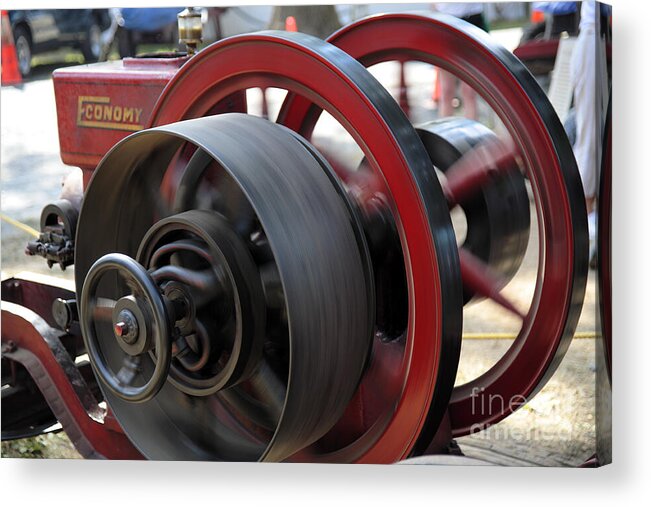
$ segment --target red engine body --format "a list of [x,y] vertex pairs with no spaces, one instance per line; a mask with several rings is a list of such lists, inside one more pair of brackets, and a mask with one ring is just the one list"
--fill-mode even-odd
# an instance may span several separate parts
[[58,121],[59,138],[62,161],[66,164],[79,167],[83,170],[85,187],[99,162],[112,146],[131,133],[148,127],[152,111],[165,86],[189,57],[170,55],[169,57],[143,58],[127,58],[123,60],[59,69],[53,75]]

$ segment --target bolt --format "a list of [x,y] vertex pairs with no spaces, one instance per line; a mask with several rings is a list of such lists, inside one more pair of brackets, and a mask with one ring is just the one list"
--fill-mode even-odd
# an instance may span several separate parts
[[119,313],[113,327],[114,331],[114,334],[128,344],[132,344],[136,342],[138,338],[139,332],[137,320],[134,314],[130,311],[126,309],[122,309]]
[[129,330],[129,329],[128,325],[124,322],[118,322],[114,327],[115,334],[120,337],[126,336],[128,334]]
[[9,341],[2,345],[2,353],[4,353],[8,354],[16,351],[17,350],[17,346],[15,342],[13,340],[9,340]]

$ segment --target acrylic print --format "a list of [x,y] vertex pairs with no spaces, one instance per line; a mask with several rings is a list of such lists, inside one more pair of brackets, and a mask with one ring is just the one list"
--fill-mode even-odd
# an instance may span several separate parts
[[611,336],[610,329],[610,127],[611,9],[604,4],[588,1],[358,5],[2,10],[2,457],[410,464],[593,467],[610,463]]

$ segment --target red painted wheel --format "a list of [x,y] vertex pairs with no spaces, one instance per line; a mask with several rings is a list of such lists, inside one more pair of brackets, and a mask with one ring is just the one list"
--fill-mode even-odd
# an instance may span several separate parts
[[[579,318],[584,297],[588,265],[587,221],[582,188],[571,147],[560,122],[543,92],[525,68],[511,53],[499,46],[484,32],[458,19],[439,15],[388,14],[365,19],[343,28],[328,39],[367,67],[387,61],[420,61],[444,69],[467,83],[490,105],[506,128],[512,139],[512,152],[497,145],[472,157],[464,157],[455,168],[454,182],[449,180],[452,169],[448,172],[447,192],[452,207],[461,193],[475,192],[489,180],[490,169],[506,165],[514,156],[519,159],[532,188],[539,231],[539,264],[534,293],[528,312],[522,315],[521,329],[512,345],[501,359],[483,375],[454,389],[449,406],[449,412],[454,436],[461,436],[482,429],[503,419],[537,393],[551,376],[567,351]],[[498,304],[517,313],[521,313],[500,291],[501,283],[482,262],[461,249],[460,256],[464,288],[480,289]],[[285,124],[309,138],[319,112],[318,107],[301,97],[288,97],[279,116]]]
[[[404,458],[425,441],[422,435],[436,429],[443,414],[452,389],[459,355],[462,300],[457,251],[447,206],[440,186],[431,178],[430,163],[416,132],[392,98],[359,63],[337,48],[308,35],[267,32],[224,40],[205,49],[186,64],[166,87],[153,112],[151,125],[160,125],[208,114],[235,93],[254,88],[279,88],[304,97],[330,113],[354,140],[370,164],[367,170],[382,182],[385,213],[372,215],[367,208],[373,203],[357,201],[365,212],[368,242],[379,241],[381,250],[383,234],[396,234],[398,247],[391,260],[379,259],[374,267],[376,285],[386,291],[375,296],[385,304],[379,307],[376,332],[365,373],[343,417],[323,438],[291,458],[296,461],[391,463]],[[391,311],[386,292],[397,285],[404,293],[404,299],[395,297],[396,316]],[[385,273],[387,279],[378,280],[378,273]]]

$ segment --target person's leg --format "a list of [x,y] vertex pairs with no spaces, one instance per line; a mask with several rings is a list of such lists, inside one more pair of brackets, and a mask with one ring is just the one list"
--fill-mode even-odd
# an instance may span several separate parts
[[483,13],[479,13],[472,15],[461,18],[465,21],[470,23],[487,32],[489,31],[488,25],[484,16]]
[[119,54],[121,58],[130,57],[134,57],[136,53],[136,50],[133,38],[133,33],[129,30],[119,27],[116,36],[118,40],[118,48]]
[[573,69],[574,99],[576,114],[576,140],[574,146],[574,151],[585,194],[587,211],[591,212],[594,206],[596,192],[597,170],[597,147],[596,84],[595,80],[596,70],[596,50],[594,33],[589,32],[580,34],[575,47],[572,62]]
[[455,97],[456,87],[456,77],[448,72],[438,68],[438,79],[440,79],[440,89],[439,112],[439,116],[444,117],[453,116],[454,110],[452,102]]
[[586,209],[588,214],[588,229],[590,244],[590,262],[592,266],[596,258],[596,210],[595,205],[598,173],[597,158],[598,139],[597,132],[596,63],[596,54],[595,35],[593,31],[587,31],[579,34],[572,59],[572,79],[574,86],[574,102],[576,114],[576,139],[573,148],[584,189]]
[[551,37],[558,37],[563,32],[567,32],[571,36],[575,36],[578,32],[579,14],[578,16],[578,11],[573,13],[559,15],[557,14],[552,16],[551,27]]
[[463,102],[464,112],[464,116],[469,119],[477,120],[477,94],[473,88],[464,82],[462,80],[461,85],[461,91]]

